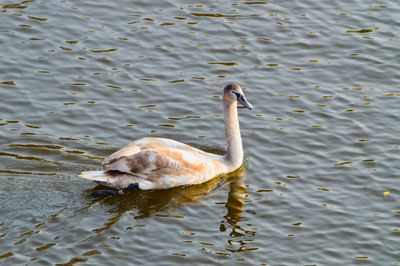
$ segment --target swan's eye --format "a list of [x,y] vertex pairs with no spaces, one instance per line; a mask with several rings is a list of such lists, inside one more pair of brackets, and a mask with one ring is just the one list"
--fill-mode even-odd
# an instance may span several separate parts
[[231,92],[236,95],[237,99],[239,99],[241,95],[241,94],[234,91]]

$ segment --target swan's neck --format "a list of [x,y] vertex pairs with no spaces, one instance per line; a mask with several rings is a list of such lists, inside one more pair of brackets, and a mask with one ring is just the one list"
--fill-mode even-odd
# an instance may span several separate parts
[[240,167],[243,161],[243,153],[242,142],[240,132],[238,116],[237,111],[237,101],[230,103],[225,101],[223,107],[225,129],[227,142],[227,153],[225,156],[225,161],[228,167],[229,171],[232,171]]

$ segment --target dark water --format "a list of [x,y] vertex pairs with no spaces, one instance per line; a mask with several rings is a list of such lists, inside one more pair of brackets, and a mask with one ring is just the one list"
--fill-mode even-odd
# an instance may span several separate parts
[[[395,0],[331,1],[209,1],[26,1],[2,0],[0,7],[0,265],[128,265],[168,265],[185,264],[200,265],[226,263],[230,265],[400,265],[399,155],[400,7]],[[95,199],[87,196],[96,186],[76,176],[82,170],[97,170],[103,158],[132,140],[146,136],[168,137],[220,154],[224,148],[223,121],[221,115],[220,92],[224,85],[232,81],[239,82],[255,107],[254,111],[239,109],[247,166],[236,173],[198,186],[160,191],[134,192],[115,197]]]

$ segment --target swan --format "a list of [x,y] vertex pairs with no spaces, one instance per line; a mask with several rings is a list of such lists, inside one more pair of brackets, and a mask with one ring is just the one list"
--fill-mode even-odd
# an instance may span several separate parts
[[243,151],[237,111],[237,102],[239,102],[245,107],[251,110],[254,107],[247,101],[239,84],[232,83],[225,86],[223,90],[223,110],[225,129],[227,144],[227,150],[225,155],[218,155],[209,153],[174,140],[164,138],[148,137],[142,138],[132,142],[126,146],[107,157],[102,163],[102,171],[86,171],[81,173],[79,177],[97,182],[102,185],[121,190],[130,189],[150,190],[153,189],[166,189],[177,186],[201,184],[217,176],[235,171],[243,164]]

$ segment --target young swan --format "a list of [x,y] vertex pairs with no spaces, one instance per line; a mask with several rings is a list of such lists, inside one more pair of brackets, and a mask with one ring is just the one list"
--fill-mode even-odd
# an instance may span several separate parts
[[251,110],[253,107],[246,99],[241,88],[238,84],[233,83],[226,86],[223,91],[223,109],[225,129],[227,144],[227,153],[223,156],[208,153],[185,144],[170,139],[160,138],[143,138],[135,141],[107,157],[102,163],[103,171],[94,171],[82,172],[80,175],[81,178],[92,180],[100,184],[117,189],[136,188],[143,190],[156,189],[165,189],[177,186],[198,184],[203,183],[219,175],[228,173],[234,171],[242,165],[243,161],[243,151],[238,118],[237,111],[237,102],[239,102],[245,107]]

